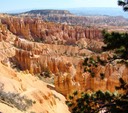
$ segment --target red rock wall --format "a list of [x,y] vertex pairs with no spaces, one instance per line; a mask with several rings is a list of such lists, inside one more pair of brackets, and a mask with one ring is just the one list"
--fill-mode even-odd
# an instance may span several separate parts
[[[109,63],[105,66],[101,66],[100,64],[97,68],[94,69],[95,75],[95,76],[93,79],[89,73],[83,73],[81,65],[79,65],[76,69],[76,74],[74,76],[67,74],[59,76],[55,76],[55,86],[56,90],[66,96],[68,94],[74,93],[72,92],[76,90],[80,91],[84,91],[84,92],[89,90],[90,91],[96,91],[100,90],[104,91],[108,90],[112,92],[116,91],[115,88],[115,86],[119,86],[119,78],[122,77],[127,83],[128,81],[128,67],[127,67],[123,64],[119,64],[115,63],[113,64]],[[101,80],[100,73],[104,73],[105,74],[105,78]],[[121,92],[123,91],[118,91]]]
[[11,17],[7,17],[9,18],[3,18],[1,22],[7,25],[9,30],[16,35],[17,35],[26,39],[38,41],[43,41],[47,43],[51,43],[66,44],[71,44],[78,40],[82,38],[86,38],[90,39],[99,40],[102,38],[102,35],[100,30],[92,28],[87,28],[76,26],[71,26],[59,24],[57,24],[49,22],[43,22],[43,21],[39,19],[23,18]]
[[55,74],[59,73],[70,72],[70,67],[72,67],[73,69],[73,62],[76,63],[76,65],[78,61],[75,62],[75,61],[72,62],[73,61],[71,59],[75,59],[74,58],[70,58],[70,61],[68,59],[65,55],[65,51],[67,52],[66,54],[72,55],[76,55],[77,51],[78,53],[78,48],[71,46],[67,46],[59,45],[59,47],[57,47],[57,45],[42,44],[31,42],[28,41],[23,39],[18,39],[18,37],[15,41],[15,46],[17,47],[16,51],[16,55],[15,56],[18,62],[22,69],[23,70],[29,70],[31,74],[32,73],[36,74],[38,73],[42,73],[46,68],[51,72]]

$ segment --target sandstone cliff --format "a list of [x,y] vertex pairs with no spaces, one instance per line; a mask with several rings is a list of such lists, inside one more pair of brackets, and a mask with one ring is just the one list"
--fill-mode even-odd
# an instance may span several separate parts
[[[33,74],[41,73],[47,69],[52,73],[56,74],[59,73],[69,72],[70,71],[69,69],[70,65],[73,69],[75,64],[76,66],[77,64],[82,57],[83,54],[78,52],[81,51],[78,47],[68,46],[61,45],[47,44],[36,43],[30,42],[26,40],[22,39],[16,39],[15,42],[15,46],[17,47],[15,57],[20,65],[22,70],[29,70],[30,73],[35,73]],[[88,55],[92,54],[92,52],[85,49],[84,51],[88,51],[85,53]]]
[[[6,94],[7,92],[9,97],[9,93],[19,93],[21,97],[22,96],[25,96],[32,100],[33,101],[35,101],[35,103],[28,109],[25,112],[33,112],[40,113],[38,112],[49,113],[60,113],[60,109],[62,113],[71,113],[68,111],[68,107],[65,104],[65,99],[62,95],[58,93],[54,90],[54,86],[47,84],[40,80],[36,77],[35,77],[30,74],[26,74],[22,72],[17,72],[17,73],[13,70],[12,69],[5,66],[0,63],[0,91],[4,91]],[[0,112],[11,113],[24,113],[24,112],[12,107],[7,104],[1,103],[1,100],[0,103]]]
[[101,31],[97,29],[93,28],[86,28],[78,26],[71,26],[59,24],[57,24],[49,22],[44,22],[40,19],[22,18],[13,17],[9,17],[7,18],[3,18],[2,21],[3,24],[6,24],[9,30],[16,35],[26,39],[32,40],[40,42],[59,44],[63,44],[74,45],[76,41],[77,41],[82,38],[92,39],[96,40],[100,40],[102,37]]
[[[79,62],[79,65],[76,70],[76,72],[74,76],[69,74],[63,74],[60,76],[55,76],[55,86],[57,91],[62,93],[62,94],[66,96],[66,95],[71,93],[76,90],[80,91],[96,91],[100,90],[104,91],[108,90],[112,92],[116,91],[114,87],[119,85],[119,78],[122,77],[127,83],[128,79],[128,68],[125,64],[117,63],[118,61],[119,60],[108,63],[104,66],[102,65],[98,65],[98,67],[92,67],[92,69],[95,75],[94,79],[89,72],[85,72],[83,71],[84,69],[82,65],[84,63],[82,63],[83,61],[82,60],[80,64]],[[103,54],[99,57],[105,59],[109,58],[108,57],[108,54]],[[101,73],[105,74],[104,75],[104,78],[101,78]]]
[[[88,57],[91,56],[95,57],[99,54],[100,58],[107,59],[110,54],[108,53],[101,53],[101,48],[103,44],[102,39],[101,31],[97,29],[93,28],[86,28],[78,26],[71,26],[59,24],[48,22],[44,22],[37,18],[31,19],[33,18],[25,18],[13,17],[9,16],[7,17],[2,17],[1,19],[0,34],[1,38],[0,47],[0,58],[1,64],[0,70],[2,76],[0,82],[4,83],[5,91],[13,91],[32,98],[32,99],[36,100],[37,104],[31,109],[40,112],[58,113],[60,111],[56,111],[62,106],[58,105],[61,103],[63,105],[60,101],[55,99],[57,97],[53,94],[58,92],[53,91],[54,93],[47,88],[46,85],[30,74],[34,75],[40,74],[39,75],[44,77],[44,73],[51,74],[49,75],[54,77],[54,79],[55,89],[59,92],[66,96],[66,95],[71,93],[75,90],[81,91],[85,91],[89,90],[91,91],[95,91],[100,89],[104,91],[109,90],[113,92],[115,91],[115,86],[119,84],[118,79],[122,76],[126,81],[128,78],[128,70],[126,66],[122,64],[118,64],[114,61],[104,66],[98,64],[97,68],[92,68],[95,73],[95,77],[93,79],[89,73],[83,71],[84,69],[82,64],[84,57]],[[100,73],[102,73],[105,75],[105,79],[101,79]],[[17,65],[11,66],[10,67],[10,60]],[[21,73],[15,72],[14,69],[17,71],[17,68],[20,69]],[[8,79],[3,77],[4,74],[7,75]],[[51,90],[54,88],[48,85]],[[66,110],[64,113],[66,113],[68,109],[64,107]],[[45,88],[47,92],[43,92]],[[46,105],[49,107],[45,109]],[[13,71],[10,71],[12,67]],[[8,73],[14,73],[10,75]],[[23,74],[28,72],[29,74]],[[39,86],[42,89],[38,89]],[[4,68],[2,64],[6,65],[4,66]]]
[[[14,41],[16,36],[11,33],[8,29],[6,25],[1,23],[1,19],[0,22],[0,62],[1,62],[5,65],[9,65],[7,66],[11,65],[9,63],[9,58],[10,58],[14,57],[15,53],[15,47],[13,45]],[[0,17],[4,17],[8,16],[3,14],[1,15],[0,16]]]
[[[84,68],[82,64],[83,60],[82,61],[83,56],[78,52],[80,51],[79,47],[67,46],[62,45],[46,44],[36,43],[30,42],[24,39],[16,39],[15,42],[15,46],[17,47],[15,56],[20,65],[22,70],[29,70],[30,73],[35,74],[39,73],[41,74],[46,71],[48,71],[53,74],[55,75],[54,81],[55,87],[56,90],[66,96],[66,95],[71,93],[75,90],[84,91],[89,91],[87,90],[93,91],[102,90],[104,91],[109,90],[112,92],[116,91],[115,90],[115,86],[118,86],[119,82],[118,79],[121,77],[125,77],[123,78],[127,79],[127,71],[126,73],[127,68],[126,66],[122,64],[118,64],[114,61],[104,66],[100,65],[97,66],[99,67],[92,69],[95,73],[95,77],[93,79],[90,74],[91,73],[84,73]],[[101,59],[107,60],[110,55],[111,57],[111,53],[101,53],[103,54],[99,54]],[[95,53],[89,52],[88,53],[86,49],[85,54],[88,56],[92,55],[95,58],[98,55],[93,55]],[[99,74],[103,73],[105,77],[103,80]]]

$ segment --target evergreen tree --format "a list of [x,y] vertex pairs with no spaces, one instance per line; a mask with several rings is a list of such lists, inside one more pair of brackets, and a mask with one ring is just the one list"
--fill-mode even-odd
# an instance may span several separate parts
[[123,7],[124,12],[125,11],[128,11],[128,0],[118,0],[118,5]]
[[109,50],[115,50],[115,52],[119,57],[124,59],[128,59],[128,33],[121,33],[115,32],[109,33],[105,31],[103,31],[104,41],[104,43],[107,45],[103,47],[103,50],[106,50],[104,51]]
[[[105,113],[128,113],[128,83],[126,82],[121,78],[118,80],[120,81],[120,85],[116,87],[114,87],[118,90],[122,90],[125,92],[122,94],[118,94],[118,92],[112,93],[108,91],[104,92],[100,91],[101,90],[91,93],[85,93],[87,92],[78,93],[76,90],[72,95],[71,94],[66,102],[66,103],[72,113],[98,113],[102,111]],[[106,45],[106,46],[103,47],[104,50],[113,50],[117,53],[116,54],[120,56],[121,59],[122,57],[124,62],[128,57],[128,34],[126,33],[119,33],[115,32],[109,33],[104,30],[103,33],[104,37],[104,41]],[[103,66],[110,61],[105,61],[101,59],[98,57],[95,59],[94,60],[91,56],[90,58],[85,58],[84,63],[83,61],[84,70],[85,72],[89,72],[91,76],[91,77],[95,77],[95,73],[93,71],[93,67],[97,68],[98,65],[102,65]],[[102,79],[104,79],[104,73],[100,73],[101,80]]]
[[108,91],[104,92],[100,91],[100,90],[91,94],[81,92],[83,93],[79,94],[76,90],[71,96],[70,94],[68,101],[66,101],[66,103],[70,109],[71,112],[74,113],[98,113],[102,111],[104,111],[104,113],[128,113],[128,84],[121,78],[119,79],[120,83],[120,86],[115,88],[118,89],[122,89],[124,90],[124,94],[118,94],[117,92],[115,93],[111,93]]

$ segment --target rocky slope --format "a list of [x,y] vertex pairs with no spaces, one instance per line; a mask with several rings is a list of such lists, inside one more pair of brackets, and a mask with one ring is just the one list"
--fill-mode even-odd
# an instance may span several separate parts
[[[32,107],[26,110],[28,111],[23,111],[19,110],[14,106],[5,101],[1,100],[1,98],[2,94],[0,97],[0,112],[5,113],[22,113],[29,112],[27,113],[34,112],[55,113],[59,113],[60,112],[60,108],[63,112],[64,113],[69,113],[67,106],[65,104],[65,98],[60,94],[55,91],[53,86],[50,85],[45,83],[38,78],[26,73],[14,71],[12,68],[10,60],[14,59],[16,49],[13,44],[16,37],[12,32],[10,32],[7,26],[7,25],[0,23],[0,93],[1,95],[4,91],[4,97],[7,98],[12,95],[9,94],[20,94],[20,96],[24,96],[35,102]],[[6,16],[2,15],[1,15],[2,18]],[[15,100],[15,96],[13,99]]]
[[24,39],[16,39],[15,42],[15,46],[17,47],[15,56],[20,65],[22,70],[28,70],[32,73],[38,74],[36,73],[42,73],[43,71],[47,71],[44,69],[48,69],[51,72],[55,74],[64,72],[68,72],[69,70],[69,66],[73,65],[77,65],[79,61],[83,56],[87,55],[87,56],[92,54],[93,52],[90,51],[86,49],[86,48],[86,44],[84,45],[85,47],[84,49],[82,49],[77,46],[76,47],[72,46],[59,45],[51,44],[45,44],[33,42],[28,41]]
[[[56,92],[54,86],[43,82],[39,78],[35,76],[35,77],[30,74],[26,72],[20,72],[14,67],[17,66],[13,63],[16,63],[15,56],[18,48],[14,46],[14,40],[18,38],[16,35],[15,35],[10,31],[9,30],[7,25],[1,23],[0,30],[1,28],[0,34],[2,37],[1,36],[0,47],[0,91],[1,96],[0,97],[0,112],[13,113],[23,113],[27,112],[29,113],[33,112],[54,113],[59,113],[61,109],[63,113],[69,113],[68,108],[65,104],[65,97],[64,97],[60,94]],[[35,102],[26,110],[28,111],[22,111],[18,109],[12,104],[9,103],[12,102],[15,100],[15,97],[12,97],[13,99],[13,101],[2,100],[4,98],[8,99],[13,95],[18,93],[22,98],[24,96],[28,98],[32,101]],[[22,107],[21,103],[20,106]],[[4,17],[3,15],[2,18]],[[1,97],[4,96],[3,98]]]
[[[8,94],[8,92],[13,93],[18,93],[23,96],[30,97],[28,98],[32,100],[36,103],[26,111],[29,112],[59,113],[61,108],[62,111],[63,109],[63,113],[69,113],[67,106],[65,104],[65,98],[60,94],[56,92],[54,86],[50,85],[39,80],[36,76],[31,76],[40,73],[40,76],[44,76],[49,70],[51,76],[61,76],[61,74],[68,73],[72,75],[76,74],[76,67],[78,63],[86,53],[86,55],[91,55],[93,52],[87,49],[89,47],[88,44],[90,45],[90,40],[93,39],[97,41],[102,39],[97,36],[101,36],[101,32],[99,30],[79,27],[76,27],[45,22],[39,19],[24,18],[20,18],[7,16],[6,17],[2,16],[1,19],[1,30],[0,34],[1,36],[0,49],[1,47],[0,54],[1,54],[0,59],[1,60],[0,67],[0,82],[2,85],[2,89],[0,90]],[[0,102],[1,107],[0,112],[12,113],[16,112],[17,113],[23,112],[5,102],[1,101]],[[19,72],[19,70],[20,69],[23,71]],[[100,48],[97,45],[95,46]],[[32,42],[35,40],[36,42]]]
[[[96,91],[100,90],[104,91],[108,90],[112,92],[115,92],[115,86],[118,86],[119,84],[119,80],[118,80],[121,76],[127,83],[128,81],[128,68],[125,64],[117,63],[118,61],[114,61],[103,66],[104,65],[98,65],[98,67],[94,67],[96,66],[91,67],[94,73],[94,77],[92,77],[91,73],[87,72],[84,72],[84,66],[82,66],[83,62],[82,60],[81,63],[80,62],[76,72],[74,76],[72,75],[66,74],[66,73],[60,76],[56,76],[55,79],[55,86],[57,91],[62,93],[62,94],[66,96],[68,94],[70,94],[74,92],[72,91],[78,90],[79,92],[84,91]],[[110,53],[106,53],[101,55],[100,54],[100,58],[104,58],[102,59],[109,58],[107,57],[111,54]],[[105,75],[104,76],[104,78],[101,77],[101,74]],[[97,56],[92,56],[95,57]],[[121,90],[120,92],[122,92]]]
[[40,19],[36,18],[37,19],[26,18],[11,17],[7,18],[2,18],[1,21],[2,23],[7,25],[9,30],[14,34],[22,38],[23,38],[40,42],[52,43],[55,44],[55,43],[60,44],[66,44],[71,45],[75,44],[75,42],[82,38],[93,39],[98,40],[102,38],[102,36],[101,31],[95,28],[86,28],[78,26],[71,26],[59,24],[57,24],[49,22],[44,22]]
[[[101,59],[107,60],[112,53],[102,53],[101,48],[103,44],[101,30],[94,28],[87,28],[79,26],[72,26],[47,22],[45,22],[38,18],[23,18],[8,16],[1,16],[0,31],[1,40],[0,41],[0,84],[2,84],[2,91],[6,92],[19,93],[21,96],[24,95],[35,101],[32,107],[28,108],[28,112],[58,113],[61,111],[64,113],[69,113],[67,107],[64,103],[65,99],[61,94],[65,96],[71,93],[75,90],[82,91],[95,91],[101,89],[104,91],[109,90],[113,92],[115,91],[115,86],[119,84],[118,80],[120,76],[121,77],[128,81],[128,70],[126,66],[122,64],[117,64],[117,61],[109,62],[105,66],[101,65],[98,65],[97,68],[91,67],[95,74],[94,78],[91,77],[91,73],[84,72],[83,61],[85,57],[93,56],[92,57],[96,58],[97,54]],[[8,105],[0,102],[0,108],[4,109],[0,112],[4,112],[3,110],[10,113],[8,110],[12,112],[21,112],[14,108],[5,109]],[[38,79],[42,77],[47,77],[44,79],[46,82],[46,78],[50,77],[54,78],[54,83],[55,87],[50,84],[42,82],[42,81]],[[101,73],[103,73],[105,77],[103,80],[101,77]]]
[[[9,93],[17,94],[16,93],[20,94],[20,96],[24,96],[32,100],[33,101],[35,101],[33,105],[29,107],[30,108],[26,110],[28,111],[21,111],[14,107],[10,106],[6,103],[2,103],[5,102],[0,99],[0,112],[7,113],[23,113],[27,112],[29,113],[33,112],[40,113],[38,112],[49,113],[60,113],[60,111],[61,109],[63,113],[69,113],[67,106],[65,104],[65,98],[54,90],[54,87],[50,85],[43,82],[44,81],[39,80],[39,78],[35,77],[30,74],[26,74],[22,72],[16,72],[10,68],[3,66],[0,62],[0,70],[1,68],[0,75],[0,86],[2,86],[0,90],[0,92],[5,92],[5,94],[7,93],[9,97]],[[20,106],[22,106],[21,104]]]
[[[109,90],[113,92],[115,91],[115,86],[119,84],[118,80],[119,76],[115,76],[114,81],[113,80],[113,73],[116,73],[115,70],[113,69],[117,64],[111,66],[111,64],[106,65],[105,67],[100,65],[95,71],[95,72],[97,76],[93,79],[89,73],[85,73],[83,72],[82,63],[83,56],[89,56],[95,53],[91,52],[86,49],[90,47],[88,45],[93,46],[98,43],[97,42],[93,43],[88,41],[90,38],[85,37],[85,40],[82,39],[84,39],[84,38],[78,39],[77,44],[78,46],[54,45],[56,44],[52,43],[54,44],[46,44],[36,43],[30,42],[24,39],[16,39],[15,42],[15,46],[19,49],[16,49],[16,54],[15,56],[20,65],[22,70],[29,70],[30,73],[35,74],[39,73],[43,75],[47,71],[55,75],[55,86],[56,90],[64,95],[66,95],[70,93],[75,90],[85,91],[89,90],[94,91],[101,89],[104,91]],[[104,73],[106,78],[102,80],[100,77],[100,73]],[[83,43],[82,49],[81,46],[82,44],[80,43],[80,47],[78,42],[84,42],[85,41],[84,45]],[[100,36],[98,40],[96,37],[94,41],[101,40]],[[104,54],[100,57],[107,57]],[[108,73],[111,71],[109,70],[114,70],[112,73]],[[83,51],[84,55],[79,54]],[[114,85],[109,85],[112,83]],[[111,67],[111,69],[109,68],[107,67]],[[103,87],[100,86],[102,85]]]
[[[7,63],[9,59],[10,58],[14,56],[15,54],[15,47],[11,44],[13,44],[16,37],[14,34],[9,31],[6,25],[1,23],[1,19],[0,21],[0,61],[5,64],[7,64]],[[0,17],[2,18],[5,17],[9,17],[7,15],[1,14]]]

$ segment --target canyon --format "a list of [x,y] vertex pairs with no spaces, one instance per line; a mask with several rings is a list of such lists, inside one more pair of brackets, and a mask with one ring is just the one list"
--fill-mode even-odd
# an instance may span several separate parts
[[[124,64],[117,63],[119,60],[115,60],[104,65],[98,65],[97,68],[91,67],[95,74],[95,77],[93,78],[90,73],[84,71],[83,63],[85,58],[93,57],[95,59],[98,57],[103,60],[108,60],[108,58],[113,56],[113,52],[102,52],[102,46],[104,46],[102,32],[103,28],[96,27],[80,26],[63,24],[59,23],[50,22],[43,19],[35,16],[37,12],[36,11],[34,16],[33,10],[31,16],[26,15],[24,14],[12,16],[4,14],[0,14],[0,87],[0,91],[15,93],[25,96],[34,101],[34,104],[29,108],[27,110],[28,113],[34,112],[53,113],[60,113],[60,109],[64,113],[71,113],[65,103],[66,99],[72,92],[76,90],[80,92],[84,92],[88,91],[93,92],[98,90],[115,92],[115,86],[119,86],[119,78],[122,77],[126,81],[128,81],[128,67]],[[4,103],[0,102],[0,112],[13,113],[19,113],[25,112],[19,110],[16,108],[11,107]],[[60,13],[64,13],[63,17],[64,16],[69,17],[77,18],[76,22],[78,20],[83,17],[77,17],[66,11],[54,11],[56,17]],[[44,12],[46,13],[40,11],[40,14],[50,13],[49,16],[53,15],[52,11]],[[103,80],[99,74],[103,73],[105,77]],[[110,27],[107,28],[111,31]],[[58,16],[63,16],[61,14]],[[2,106],[3,108],[1,112]],[[8,107],[8,109],[5,108]]]

